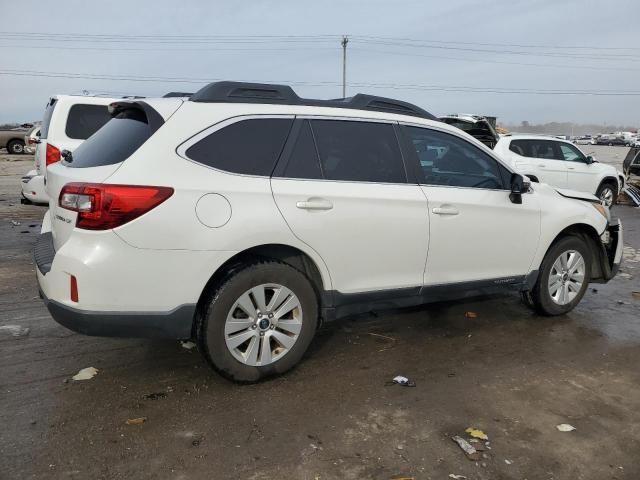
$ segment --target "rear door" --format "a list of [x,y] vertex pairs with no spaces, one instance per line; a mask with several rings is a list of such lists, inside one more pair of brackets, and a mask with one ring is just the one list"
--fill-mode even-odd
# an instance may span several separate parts
[[44,175],[46,166],[46,147],[49,128],[57,103],[57,98],[53,97],[47,103],[43,117],[40,133],[40,142],[36,144],[35,159],[35,168],[38,175]]
[[418,185],[407,183],[407,177],[396,135],[396,128],[393,123],[340,119],[298,118],[271,182],[274,198],[279,209],[294,234],[318,253],[328,267],[335,290],[344,293],[352,293],[407,288],[418,292],[421,286],[428,245],[428,215],[425,197]]
[[517,283],[528,272],[538,244],[540,229],[540,209],[534,195],[523,194],[523,204],[513,204],[509,198],[510,172],[490,155],[461,137],[436,129],[405,125],[401,128],[409,151],[416,153],[413,161],[417,178],[428,200],[430,220],[430,243],[423,285],[459,284],[476,281],[489,280],[504,283]]

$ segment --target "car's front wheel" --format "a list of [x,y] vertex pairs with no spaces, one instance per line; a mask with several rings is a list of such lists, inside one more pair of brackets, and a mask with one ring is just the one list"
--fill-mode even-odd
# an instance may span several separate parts
[[617,184],[616,186],[613,182],[606,182],[601,184],[597,190],[596,195],[605,206],[610,207],[616,203],[618,192]]
[[13,140],[8,143],[7,148],[8,152],[11,154],[23,154],[24,152],[24,142],[23,142],[19,140]]
[[537,312],[549,316],[562,315],[572,310],[580,301],[584,295],[589,283],[591,273],[590,250],[585,240],[577,236],[567,236],[556,242],[548,251],[542,263],[537,281],[531,293],[531,298]]
[[266,377],[282,374],[295,366],[301,359],[311,343],[318,326],[318,300],[312,285],[305,275],[289,265],[274,261],[266,261],[248,265],[236,272],[213,292],[208,301],[197,329],[197,338],[200,349],[213,367],[225,377],[238,382],[254,382]]

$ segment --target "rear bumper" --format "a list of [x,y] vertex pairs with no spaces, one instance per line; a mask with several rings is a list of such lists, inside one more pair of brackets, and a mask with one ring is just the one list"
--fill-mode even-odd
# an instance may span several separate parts
[[32,170],[22,177],[21,182],[22,196],[31,202],[45,204],[49,202],[49,198],[46,189],[44,181],[44,176],[38,175],[36,171]]
[[197,305],[182,305],[169,312],[109,312],[80,310],[49,299],[41,292],[41,296],[51,315],[56,322],[69,329],[82,334],[93,336],[137,338],[152,338],[185,339],[191,338],[193,321]]

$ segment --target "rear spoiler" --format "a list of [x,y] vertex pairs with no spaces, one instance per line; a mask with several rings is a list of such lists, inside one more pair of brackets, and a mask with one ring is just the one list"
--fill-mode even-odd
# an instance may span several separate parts
[[156,110],[147,103],[143,101],[118,101],[111,103],[108,107],[108,111],[112,118],[128,110],[135,110],[144,114],[147,123],[154,131],[164,124],[164,119]]

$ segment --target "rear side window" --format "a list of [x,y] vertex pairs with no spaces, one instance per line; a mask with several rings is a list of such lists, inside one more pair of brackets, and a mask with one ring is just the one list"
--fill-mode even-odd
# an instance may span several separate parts
[[328,180],[358,181],[392,183],[406,183],[406,177],[399,147],[393,126],[389,124],[354,121],[328,120],[312,120],[311,124],[320,159],[320,165],[324,178]]
[[65,130],[67,138],[84,140],[88,138],[92,135],[108,122],[111,118],[106,105],[75,104],[70,108]]
[[72,161],[67,163],[68,167],[78,168],[93,167],[116,164],[122,162],[135,152],[155,131],[148,123],[145,113],[136,109],[130,109],[119,113],[94,135],[80,145],[72,154]]
[[533,158],[560,160],[564,160],[564,157],[558,145],[558,142],[547,140],[535,140],[531,139],[527,140],[512,140],[508,149],[521,156]]
[[55,98],[51,98],[47,104],[45,110],[41,127],[41,131],[40,136],[42,139],[46,139],[47,137],[49,126],[57,101]]
[[296,140],[283,176],[289,178],[314,179],[321,179],[323,178],[312,132],[308,121],[304,120],[300,131]]
[[272,118],[242,120],[214,132],[188,148],[185,153],[188,158],[208,166],[233,173],[263,176],[270,176],[281,152],[292,125],[294,119]]

